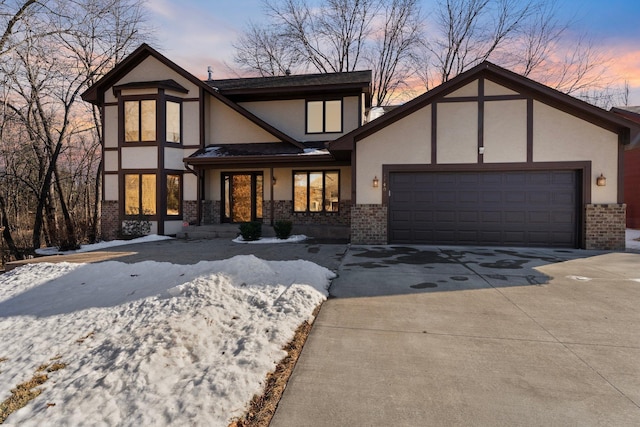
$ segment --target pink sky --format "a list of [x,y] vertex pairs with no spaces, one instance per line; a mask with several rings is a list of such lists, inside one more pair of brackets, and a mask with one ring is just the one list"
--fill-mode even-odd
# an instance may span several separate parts
[[[151,43],[172,60],[200,78],[206,78],[208,65],[214,68],[214,78],[236,77],[237,68],[233,62],[234,49],[233,43],[250,19],[256,20],[263,16],[260,0],[211,1],[205,0],[148,0],[150,22],[157,29],[156,40]],[[614,59],[609,65],[609,76],[621,85],[626,79],[631,87],[630,105],[640,105],[640,8],[640,2],[636,0],[564,0],[561,4],[561,12],[574,22],[572,28],[578,32],[587,32],[599,48],[612,55]],[[434,0],[422,0],[424,10],[428,10]]]

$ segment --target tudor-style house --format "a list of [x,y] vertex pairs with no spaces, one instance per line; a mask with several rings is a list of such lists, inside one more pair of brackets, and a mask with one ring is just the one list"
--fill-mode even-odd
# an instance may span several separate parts
[[153,233],[178,234],[185,224],[239,223],[258,219],[267,225],[281,219],[292,220],[294,227],[325,226],[346,231],[353,244],[413,243],[608,248],[624,247],[625,210],[622,181],[622,151],[639,129],[631,122],[489,63],[482,64],[369,123],[371,71],[219,80],[200,80],[147,45],[143,45],[83,94],[83,99],[101,107],[103,121],[103,172],[102,237],[114,239],[125,221],[144,215],[151,220]]

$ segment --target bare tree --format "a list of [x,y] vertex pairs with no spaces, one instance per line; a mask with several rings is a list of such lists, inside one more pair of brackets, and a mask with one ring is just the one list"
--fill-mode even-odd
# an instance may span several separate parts
[[[19,21],[9,21],[12,29],[5,31],[6,39],[0,69],[3,85],[2,123],[11,123],[11,132],[3,125],[3,137],[0,141],[0,151],[9,151],[9,145],[29,148],[20,152],[20,158],[12,158],[4,164],[4,182],[18,183],[28,191],[33,214],[31,247],[38,248],[43,235],[46,242],[73,247],[79,243],[78,222],[81,218],[90,223],[89,237],[95,239],[99,206],[99,170],[100,112],[78,102],[80,93],[111,69],[114,65],[138,45],[145,33],[142,0],[41,0],[30,3],[30,8],[21,13],[11,13],[4,2],[0,3],[0,16],[19,16]],[[10,199],[6,207],[17,215],[19,208],[12,209]],[[0,184],[0,193],[6,188]]]
[[375,103],[382,104],[388,102],[395,90],[401,87],[411,72],[408,66],[412,51],[419,41],[423,23],[418,0],[326,0],[320,4],[306,0],[265,0],[264,4],[269,21],[264,27],[251,24],[235,44],[236,50],[235,62],[246,70],[262,75],[284,74],[285,69],[312,71],[323,73],[352,71],[364,68],[372,68],[374,72]]

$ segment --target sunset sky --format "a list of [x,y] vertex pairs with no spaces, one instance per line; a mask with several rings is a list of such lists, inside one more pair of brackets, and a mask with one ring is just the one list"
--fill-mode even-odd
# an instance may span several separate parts
[[[207,65],[214,67],[214,78],[234,77],[233,70],[237,68],[233,62],[234,49],[232,44],[250,20],[258,21],[263,15],[261,0],[212,1],[208,0],[148,0],[150,23],[157,29],[156,40],[151,44],[172,60],[200,78],[206,78]],[[631,88],[630,105],[640,105],[640,0],[559,0],[561,18],[573,21],[570,32],[565,40],[586,32],[600,49],[612,55],[614,59],[609,66],[609,74],[619,82],[628,81]],[[423,11],[428,13],[435,0],[422,0]]]

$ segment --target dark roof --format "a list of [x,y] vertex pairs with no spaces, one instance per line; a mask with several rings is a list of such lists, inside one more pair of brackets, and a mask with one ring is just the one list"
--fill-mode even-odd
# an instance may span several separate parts
[[345,72],[335,73],[313,74],[261,77],[214,80],[206,81],[206,83],[222,92],[242,90],[265,89],[297,88],[315,86],[340,86],[367,87],[371,84],[372,74],[370,70],[364,71]]
[[307,144],[305,148],[299,148],[289,144],[283,143],[252,143],[230,144],[213,144],[197,151],[184,160],[188,164],[195,166],[200,165],[251,163],[249,164],[264,163],[305,162],[330,161],[334,160],[333,156],[326,150],[324,142],[316,142]]
[[188,93],[188,90],[171,78],[166,80],[154,81],[137,82],[133,82],[115,86],[112,88],[117,97],[117,92],[126,89],[135,89],[158,88],[165,89],[183,93]]
[[452,92],[481,77],[485,77],[499,84],[563,111],[619,134],[623,143],[628,144],[638,128],[636,124],[624,118],[525,77],[486,61],[442,84],[378,118],[356,129],[329,143],[328,148],[333,153],[353,150],[355,141],[366,137],[389,125],[442,98]]

